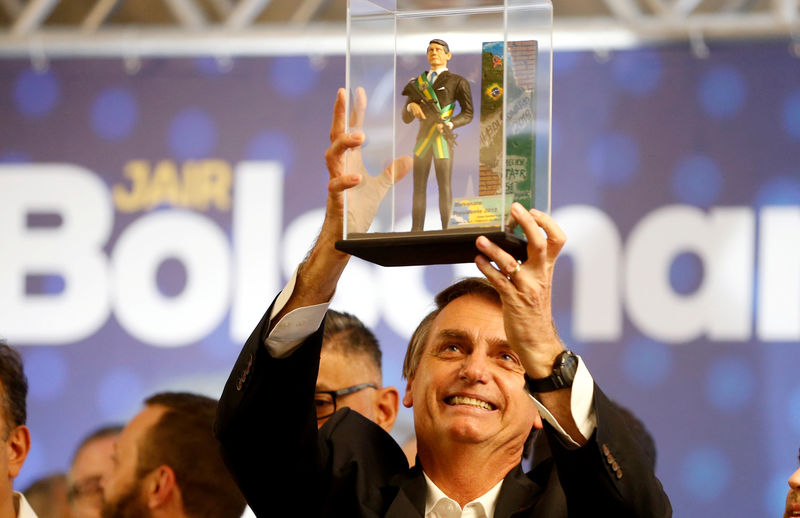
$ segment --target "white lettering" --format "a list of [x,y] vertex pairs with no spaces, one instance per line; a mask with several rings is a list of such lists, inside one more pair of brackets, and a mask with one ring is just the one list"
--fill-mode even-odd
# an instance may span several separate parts
[[[113,272],[113,303],[116,315],[123,328],[133,336],[152,345],[163,347],[172,347],[186,345],[203,338],[220,324],[227,311],[230,298],[230,257],[228,239],[215,222],[194,213],[181,210],[155,212],[139,218],[124,231],[116,243],[112,256]],[[186,283],[181,293],[173,297],[168,297],[159,292],[156,282],[157,269],[166,259],[178,259],[186,268]]]
[[234,287],[230,324],[230,336],[234,342],[243,343],[258,322],[274,296],[281,287],[278,243],[280,242],[283,206],[283,168],[278,161],[264,162],[244,162],[237,165],[235,173],[232,224],[232,234],[234,254]]
[[776,341],[800,341],[800,207],[781,207],[775,206],[763,208],[760,215],[758,283],[758,298],[757,335],[761,340]]
[[595,207],[580,205],[571,205],[553,212],[553,217],[569,237],[561,254],[572,258],[574,266],[574,275],[572,305],[572,333],[575,338],[582,341],[596,340],[605,341],[618,340],[622,334],[622,307],[620,281],[621,238],[617,229],[610,217]]
[[[66,164],[40,164],[36,165],[0,165],[0,241],[3,250],[0,257],[0,329],[7,339],[16,344],[28,343],[61,345],[81,340],[95,333],[106,321],[110,312],[107,277],[107,261],[102,248],[109,237],[113,220],[113,211],[106,186],[96,175],[84,168]],[[26,294],[26,275],[58,275],[64,280],[64,290],[56,294]],[[61,220],[60,225],[28,229],[28,216],[36,213],[57,214]]]
[[[751,315],[754,220],[752,210],[748,208],[715,208],[708,215],[696,208],[687,206],[668,206],[650,213],[639,222],[630,234],[627,248],[625,294],[626,306],[633,322],[646,334],[656,339],[675,343],[693,340],[706,331],[713,340],[744,340],[750,335],[752,323]],[[673,260],[680,252],[693,252],[699,256],[704,266],[704,277],[700,286],[694,293],[687,295],[676,294],[670,285],[669,272]]]

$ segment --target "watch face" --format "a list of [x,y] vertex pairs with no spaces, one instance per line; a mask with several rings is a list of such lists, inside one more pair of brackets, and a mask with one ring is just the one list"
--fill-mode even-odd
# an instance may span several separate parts
[[559,359],[559,365],[557,369],[557,374],[564,386],[571,386],[571,385],[576,373],[578,364],[578,357],[573,353],[569,351],[565,351]]
[[567,372],[571,373],[573,376],[577,369],[578,363],[578,357],[570,352],[566,354],[563,360],[563,369]]

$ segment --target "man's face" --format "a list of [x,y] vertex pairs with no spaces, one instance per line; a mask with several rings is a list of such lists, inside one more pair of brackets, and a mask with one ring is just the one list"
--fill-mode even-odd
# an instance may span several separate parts
[[[316,391],[331,391],[349,387],[364,383],[374,383],[378,385],[374,366],[370,365],[367,359],[359,355],[346,354],[337,348],[324,346],[321,352],[319,370],[316,385]],[[336,398],[336,408],[349,407],[372,421],[376,421],[376,402],[377,390],[370,388],[362,390]],[[328,418],[318,420],[319,428],[326,422]]]
[[111,471],[103,481],[104,502],[102,512],[102,518],[135,518],[144,517],[150,514],[144,498],[142,480],[137,472],[138,455],[140,446],[148,430],[157,423],[164,411],[164,407],[152,406],[147,406],[128,423],[120,434],[116,442]]
[[450,53],[446,52],[444,46],[434,43],[430,43],[427,49],[427,58],[431,67],[434,68],[442,67],[446,66],[451,57]]
[[116,434],[92,440],[83,446],[77,454],[70,470],[69,476],[70,484],[72,489],[71,508],[73,518],[99,518],[103,502],[102,481],[110,475],[113,469],[113,462],[114,446],[117,438]]
[[[787,495],[784,518],[795,517],[800,516],[800,469],[797,469],[791,476],[788,481],[790,489]],[[800,460],[800,453],[798,456],[798,460]]]
[[409,380],[403,404],[414,407],[415,428],[420,449],[446,441],[482,443],[495,448],[508,447],[521,448],[537,416],[537,411],[525,388],[524,371],[518,357],[507,343],[500,304],[476,295],[466,295],[455,300],[446,306],[434,320],[416,372]]

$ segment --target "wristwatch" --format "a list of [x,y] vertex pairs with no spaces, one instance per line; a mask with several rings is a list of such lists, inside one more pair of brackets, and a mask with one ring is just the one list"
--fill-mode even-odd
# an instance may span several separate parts
[[525,375],[526,382],[530,393],[541,393],[554,391],[559,389],[571,387],[578,367],[578,357],[571,351],[565,350],[556,357],[551,375],[545,378],[533,379]]

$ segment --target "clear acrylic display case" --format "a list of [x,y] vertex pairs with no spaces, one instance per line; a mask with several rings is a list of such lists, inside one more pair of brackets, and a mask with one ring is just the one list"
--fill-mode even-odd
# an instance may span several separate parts
[[[474,243],[478,235],[485,235],[521,260],[525,257],[525,237],[509,215],[513,200],[549,213],[552,56],[552,3],[548,0],[348,0],[346,86],[348,93],[348,130],[365,132],[366,139],[362,148],[347,155],[347,169],[352,172],[368,172],[374,179],[347,194],[343,239],[336,247],[384,266],[471,262],[477,253]],[[445,40],[451,56],[446,65],[449,74],[430,81],[424,73],[432,68],[426,51],[432,39]],[[389,171],[381,173],[394,159],[406,155],[423,161],[402,177]],[[471,89],[472,121],[463,125],[466,94],[458,86],[459,75]],[[446,193],[447,159],[450,167],[450,196],[439,196],[439,159],[445,159],[441,181]],[[426,107],[426,123],[407,114],[410,100]],[[424,177],[425,153],[432,153],[426,188],[419,181],[415,193],[413,176]],[[423,131],[435,116],[445,132]],[[423,226],[419,207],[426,207]],[[416,217],[412,219],[412,206],[417,203]],[[445,103],[452,101],[451,111]]]

